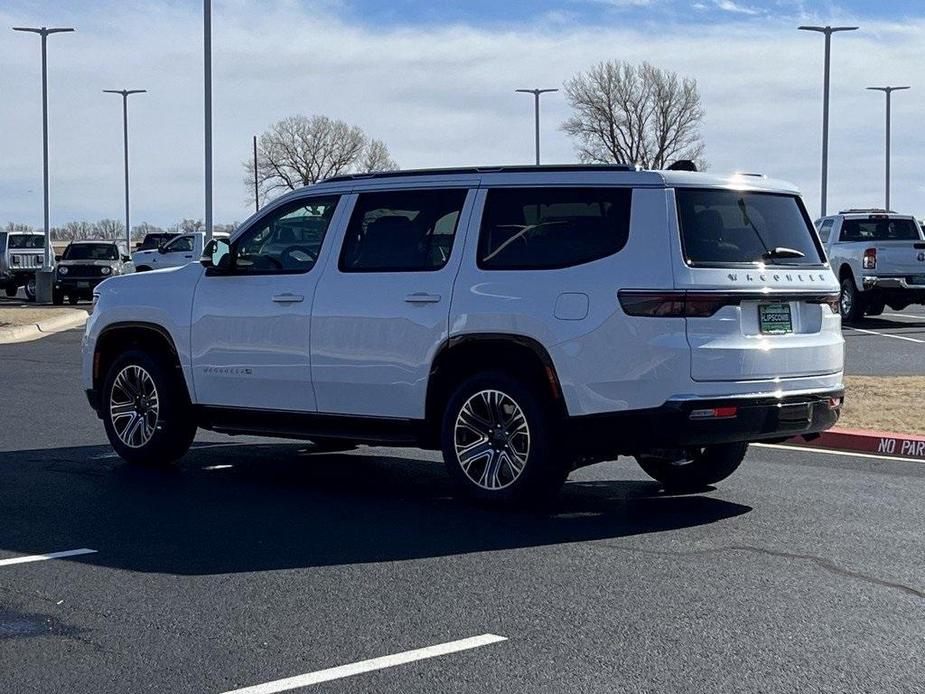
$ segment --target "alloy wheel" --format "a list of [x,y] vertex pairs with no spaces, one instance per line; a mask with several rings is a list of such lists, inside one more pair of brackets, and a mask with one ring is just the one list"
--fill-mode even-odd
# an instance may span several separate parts
[[157,429],[159,414],[159,400],[156,385],[150,374],[140,366],[132,364],[123,368],[115,378],[110,395],[109,412],[113,428],[122,443],[131,448],[141,448],[149,442]]
[[454,428],[454,441],[456,456],[465,475],[480,488],[495,491],[508,487],[520,477],[528,461],[530,452],[530,430],[523,410],[513,398],[499,390],[481,390],[467,399],[460,409]]

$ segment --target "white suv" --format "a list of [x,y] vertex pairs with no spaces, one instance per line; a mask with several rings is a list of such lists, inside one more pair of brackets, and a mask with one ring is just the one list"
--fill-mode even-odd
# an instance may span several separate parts
[[214,241],[201,262],[168,271],[116,277],[100,286],[97,306],[86,327],[83,374],[88,396],[118,454],[130,462],[167,464],[184,455],[198,427],[226,433],[305,438],[327,447],[360,443],[442,448],[449,473],[462,492],[483,501],[509,502],[549,495],[577,465],[633,454],[646,472],[666,485],[697,488],[723,479],[738,467],[751,440],[777,441],[826,429],[836,423],[843,396],[843,353],[837,283],[797,192],[789,185],[753,176],[724,177],[679,171],[642,171],[620,166],[546,166],[404,172],[338,177],[284,196],[241,225],[228,244]]

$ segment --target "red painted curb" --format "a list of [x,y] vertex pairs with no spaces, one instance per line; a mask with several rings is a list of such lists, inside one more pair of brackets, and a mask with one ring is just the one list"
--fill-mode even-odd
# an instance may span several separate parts
[[834,428],[807,440],[801,435],[788,440],[790,444],[809,447],[903,457],[912,460],[925,460],[925,436],[918,436],[878,431]]

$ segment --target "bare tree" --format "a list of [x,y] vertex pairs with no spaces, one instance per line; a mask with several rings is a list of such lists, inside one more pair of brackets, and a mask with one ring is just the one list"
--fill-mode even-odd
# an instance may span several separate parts
[[93,223],[86,221],[71,221],[53,230],[53,239],[60,241],[68,241],[66,242],[91,238],[95,237],[95,227]]
[[[280,121],[258,137],[257,178],[261,199],[306,185],[310,185],[329,177],[356,171],[369,171],[368,164],[380,169],[394,169],[398,168],[389,155],[386,145],[378,140],[370,140],[361,128],[321,115],[307,116],[297,115]],[[248,160],[244,164],[246,171],[245,184],[253,202],[254,161]]]
[[163,233],[164,229],[158,226],[145,221],[144,221],[132,227],[132,240],[139,241],[143,240],[146,235],[150,233]]
[[660,69],[646,62],[636,66],[621,61],[610,61],[601,63],[567,81],[564,86],[567,98],[574,112],[560,127],[575,140],[578,157],[584,162],[638,164],[646,168],[661,169],[680,158],[701,161],[704,148],[699,129],[704,113],[696,80],[679,77],[676,73]]
[[108,240],[123,240],[125,236],[125,228],[123,222],[107,218],[101,220],[95,224],[95,233],[93,237]]
[[168,227],[168,231],[175,233],[190,233],[204,230],[204,223],[201,219],[185,218],[179,222]]

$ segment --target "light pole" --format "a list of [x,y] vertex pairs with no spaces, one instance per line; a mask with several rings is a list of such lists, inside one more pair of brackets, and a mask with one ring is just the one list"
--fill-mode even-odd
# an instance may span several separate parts
[[212,81],[211,58],[211,0],[204,0],[203,4],[204,8],[204,124],[205,212],[205,243],[208,244],[212,240],[213,222],[212,195],[213,191],[212,132]]
[[830,69],[831,37],[833,33],[858,30],[858,27],[800,26],[799,30],[819,32],[825,35],[824,81],[823,108],[822,160],[821,191],[821,216],[825,216],[827,212],[828,141],[829,116]]
[[528,93],[534,95],[535,103],[535,143],[536,165],[540,165],[540,95],[546,93],[558,92],[558,89],[546,88],[548,89],[517,89],[516,92],[521,93]]
[[886,117],[885,140],[885,209],[890,210],[890,194],[891,182],[890,180],[891,168],[891,92],[910,89],[910,86],[885,86],[883,87],[867,87],[868,90],[879,91],[884,92],[886,96]]
[[110,93],[122,95],[123,101],[123,114],[124,148],[125,206],[126,250],[126,254],[131,254],[131,238],[130,215],[129,192],[129,158],[128,135],[127,97],[132,94],[146,93],[147,90],[138,89],[134,90],[103,90],[104,93]]
[[53,271],[53,258],[49,217],[49,184],[48,161],[48,111],[47,88],[47,37],[52,34],[76,31],[72,28],[47,28],[13,27],[14,31],[34,33],[41,36],[42,70],[42,102],[43,124],[43,171],[45,251],[43,265],[40,272],[36,272],[36,301],[40,303],[51,303],[52,299]]
[[258,153],[257,136],[253,135],[253,151],[254,173],[254,183],[255,205],[256,212],[260,210],[260,206],[258,176],[257,164],[258,160]]

